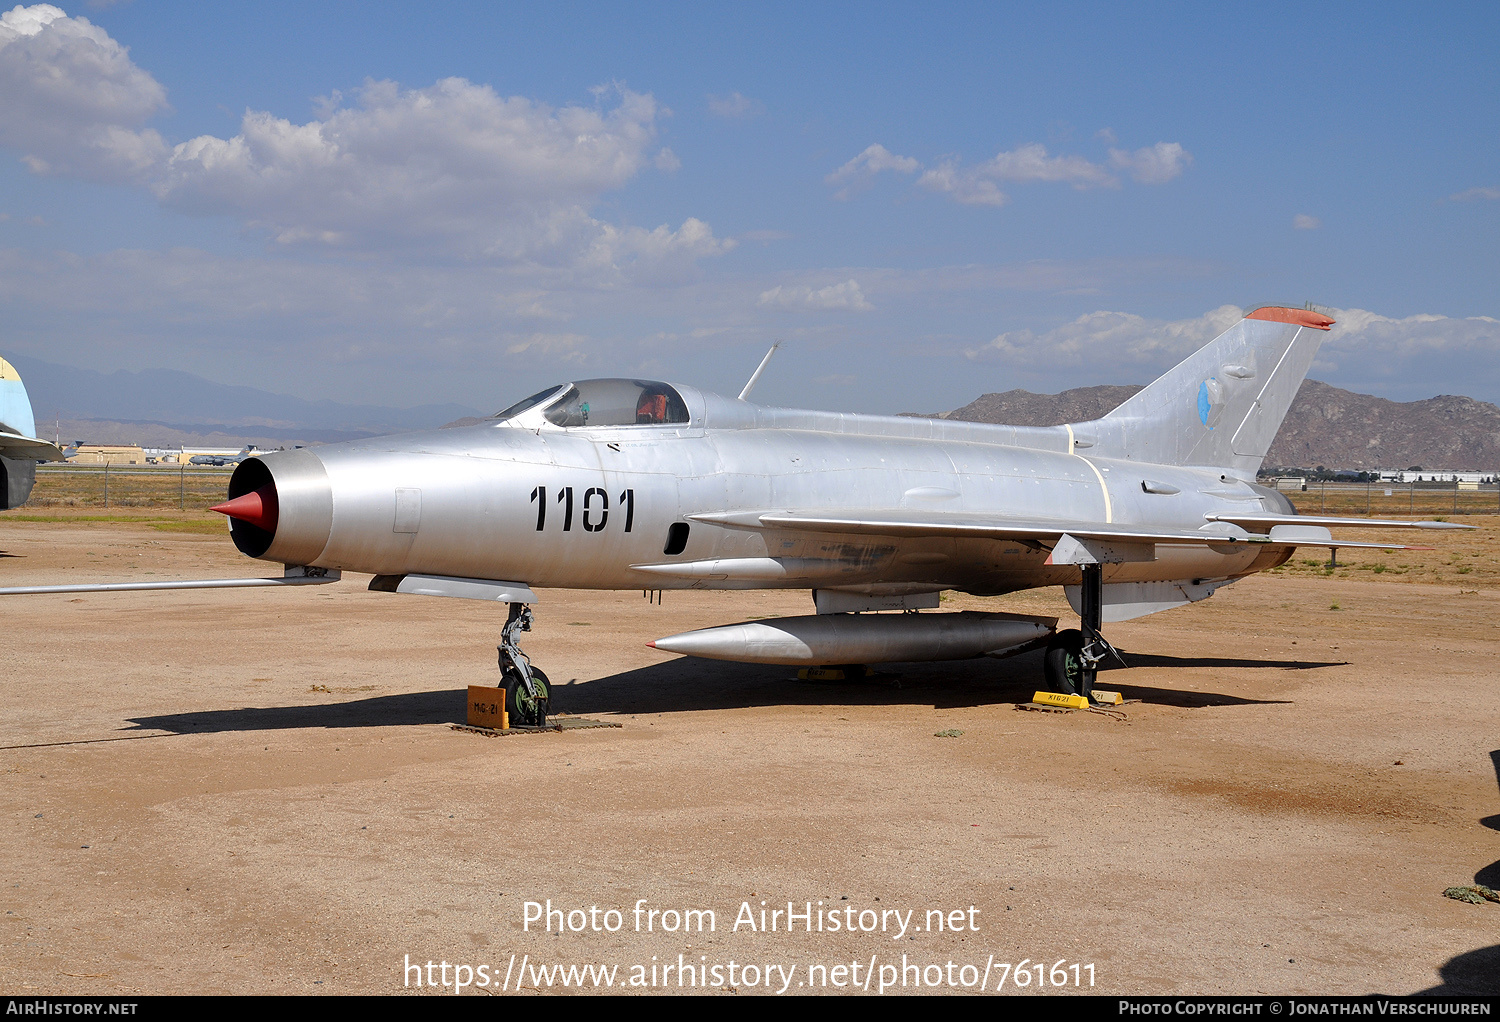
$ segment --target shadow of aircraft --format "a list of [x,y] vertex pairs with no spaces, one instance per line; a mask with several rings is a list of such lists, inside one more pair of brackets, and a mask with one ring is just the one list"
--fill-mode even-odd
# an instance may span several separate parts
[[1416,992],[1415,996],[1451,996],[1500,994],[1500,945],[1494,945],[1455,956],[1438,969],[1443,982],[1439,985]]
[[[1152,654],[1126,653],[1122,651],[1129,667],[1152,667],[1175,668],[1212,667],[1242,669],[1251,668],[1266,668],[1286,670],[1307,670],[1349,665],[1347,661],[1283,660],[1253,659],[1217,657],[1180,657]],[[1119,664],[1111,664],[1108,669],[1119,670]]]
[[[1419,991],[1414,995],[1451,996],[1488,995],[1500,994],[1500,945],[1493,945],[1456,955],[1438,969],[1443,982],[1437,986]],[[1500,860],[1478,871],[1475,876],[1475,882],[1492,888],[1500,888]],[[1500,830],[1500,815],[1492,815],[1478,821],[1492,830]],[[1500,785],[1500,749],[1489,753],[1498,783]],[[1480,905],[1480,909],[1491,909],[1489,905]]]
[[[552,710],[572,714],[609,713],[655,713],[781,706],[921,706],[946,709],[1028,701],[1041,683],[1041,653],[1036,651],[1009,659],[887,665],[869,678],[839,682],[798,681],[793,667],[716,661],[685,657],[588,681],[552,681]],[[464,690],[436,690],[311,705],[214,710],[131,718],[137,728],[189,733],[294,729],[304,727],[361,727],[458,722],[465,717]],[[1100,687],[1118,688],[1129,698],[1151,704],[1184,708],[1285,703],[1289,700],[1254,699],[1217,692],[1187,691],[1128,684],[1128,670],[1112,664]],[[1307,669],[1332,663],[1186,658],[1127,654],[1130,667],[1261,667]]]
[[461,690],[437,690],[424,692],[365,698],[350,701],[309,705],[198,711],[129,718],[138,730],[163,730],[179,733],[205,733],[282,730],[319,727],[325,728],[391,726],[456,722],[464,719],[466,691]]
[[[1493,889],[1500,889],[1500,861],[1496,861],[1478,871],[1475,876],[1475,882]],[[1500,813],[1483,818],[1479,822],[1484,826],[1492,830],[1500,831]],[[1500,750],[1495,750],[1489,754],[1492,762],[1492,766],[1496,774],[1497,786],[1500,786]]]
[[[686,658],[565,687],[557,693],[553,705],[577,713],[617,712],[644,713],[781,705],[812,706],[831,704],[866,706],[916,705],[947,709],[1007,702],[1028,702],[1041,683],[1041,653],[1035,652],[1009,659],[885,665],[871,678],[840,682],[806,682],[795,679],[795,668],[770,665],[754,665]],[[1157,704],[1190,707],[1278,702],[1282,700],[1257,700],[1219,693],[1182,691],[1134,686],[1112,677],[1100,687],[1118,687],[1127,697]]]

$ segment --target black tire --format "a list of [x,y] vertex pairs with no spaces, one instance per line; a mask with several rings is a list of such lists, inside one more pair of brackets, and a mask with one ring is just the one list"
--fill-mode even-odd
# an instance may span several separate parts
[[1082,632],[1074,628],[1057,632],[1047,647],[1044,659],[1044,677],[1047,690],[1070,695],[1085,695],[1083,660],[1081,654],[1083,639]]
[[522,684],[519,673],[513,669],[506,671],[503,678],[506,695],[505,700],[510,723],[514,726],[544,726],[550,710],[550,691],[547,676],[539,669],[531,666],[530,671],[537,695],[533,701]]

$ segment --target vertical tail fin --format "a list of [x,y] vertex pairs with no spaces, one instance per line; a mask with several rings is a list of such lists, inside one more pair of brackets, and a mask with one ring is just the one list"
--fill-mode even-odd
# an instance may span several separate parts
[[1097,434],[1100,454],[1153,463],[1226,467],[1240,475],[1253,477],[1275,436],[1333,319],[1309,310],[1269,307],[1254,311],[1107,415],[1084,428]]
[[36,461],[63,460],[63,453],[54,445],[34,437],[35,425],[30,399],[18,373],[6,359],[0,357],[0,510],[17,507],[28,499],[34,484]]

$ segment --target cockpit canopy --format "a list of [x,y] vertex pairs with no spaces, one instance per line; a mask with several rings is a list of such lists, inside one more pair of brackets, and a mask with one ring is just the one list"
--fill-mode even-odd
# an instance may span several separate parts
[[624,379],[597,379],[550,387],[497,413],[494,418],[506,421],[530,413],[527,418],[538,413],[554,425],[562,427],[652,425],[688,423],[689,416],[686,404],[675,389],[661,382]]

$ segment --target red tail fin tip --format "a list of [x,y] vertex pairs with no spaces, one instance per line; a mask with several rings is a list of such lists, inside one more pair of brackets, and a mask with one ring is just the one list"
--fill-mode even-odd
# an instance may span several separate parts
[[1263,307],[1248,314],[1245,318],[1250,319],[1286,323],[1328,331],[1335,322],[1330,317],[1309,310],[1274,307]]

